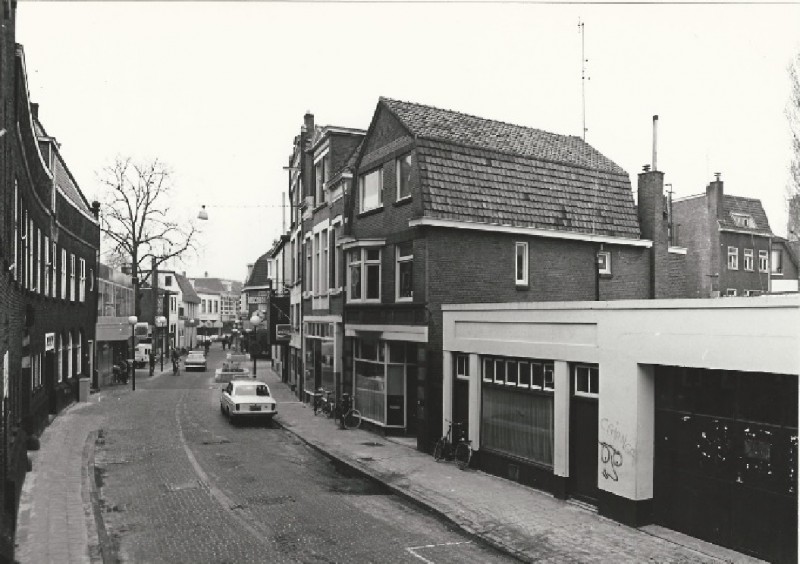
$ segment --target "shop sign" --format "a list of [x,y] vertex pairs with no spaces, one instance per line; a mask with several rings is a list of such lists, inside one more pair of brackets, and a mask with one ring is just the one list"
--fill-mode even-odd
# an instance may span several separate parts
[[292,333],[292,328],[291,324],[276,324],[276,341],[290,341]]
[[55,350],[55,333],[45,333],[45,352]]

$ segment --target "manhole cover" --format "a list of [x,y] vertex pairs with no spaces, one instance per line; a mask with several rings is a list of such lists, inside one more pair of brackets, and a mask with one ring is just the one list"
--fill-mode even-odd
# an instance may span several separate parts
[[374,461],[374,458],[372,457],[359,457],[358,460],[366,462],[369,462]]
[[385,445],[382,443],[377,442],[373,441],[367,441],[360,444],[364,446],[375,447],[381,447]]
[[225,438],[216,438],[212,439],[209,439],[201,441],[201,444],[206,445],[213,445],[226,444],[231,442],[229,439]]

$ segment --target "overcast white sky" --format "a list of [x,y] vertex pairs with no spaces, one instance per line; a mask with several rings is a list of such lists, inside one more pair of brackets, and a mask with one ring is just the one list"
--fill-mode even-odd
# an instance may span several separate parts
[[635,191],[636,175],[651,158],[652,114],[659,114],[658,166],[679,197],[702,192],[715,171],[722,172],[726,193],[762,198],[774,233],[786,234],[784,192],[788,177],[790,136],[785,115],[789,86],[787,66],[800,47],[800,5],[606,5],[355,3],[19,2],[16,40],[24,45],[32,101],[40,103],[40,117],[48,132],[59,140],[69,167],[89,200],[101,197],[95,173],[118,155],[162,159],[174,170],[176,214],[193,219],[202,203],[208,206],[210,220],[203,223],[199,255],[176,267],[195,276],[209,275],[238,279],[281,232],[281,194],[288,187],[285,166],[306,110],[312,110],[318,123],[367,129],[379,96],[427,104],[564,134],[581,134],[581,40],[576,23],[584,21],[588,77],[586,92],[587,141],[628,171]]

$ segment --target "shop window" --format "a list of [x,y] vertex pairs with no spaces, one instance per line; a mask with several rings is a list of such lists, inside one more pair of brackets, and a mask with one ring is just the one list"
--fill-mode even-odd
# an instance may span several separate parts
[[482,392],[481,448],[527,460],[536,464],[552,467],[553,461],[553,396],[541,394],[524,394],[509,388],[493,386],[484,386]]
[[729,270],[738,270],[738,248],[733,246],[728,246],[728,262],[727,262]]
[[575,396],[597,397],[599,394],[599,369],[595,366],[578,365],[574,367],[575,379]]
[[520,387],[529,388],[531,387],[531,363],[527,362],[519,362],[519,377],[518,384]]
[[505,368],[505,361],[501,359],[494,359],[494,382],[500,384],[505,384],[506,371]]
[[492,382],[494,379],[494,361],[489,358],[483,358],[483,381],[488,382]]
[[409,301],[413,299],[413,242],[400,243],[396,247],[396,278],[395,282],[396,288],[396,301]]
[[515,245],[515,281],[517,286],[527,286],[529,281],[528,272],[528,244],[525,242],[517,242]]
[[744,251],[744,271],[754,271],[754,258],[753,249],[749,249],[745,248]]
[[382,182],[382,169],[379,168],[369,173],[364,175],[359,178],[359,212],[364,212],[382,207],[382,193],[383,189]]
[[397,159],[396,163],[397,173],[397,201],[411,197],[411,184],[412,162],[412,155],[410,153]]

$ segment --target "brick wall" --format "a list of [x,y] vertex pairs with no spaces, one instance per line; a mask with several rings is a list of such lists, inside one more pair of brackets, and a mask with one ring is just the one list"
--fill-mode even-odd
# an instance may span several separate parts
[[[769,291],[769,273],[759,271],[758,253],[760,249],[769,252],[770,248],[770,238],[740,233],[720,232],[720,265],[719,270],[720,274],[719,281],[721,294],[725,295],[727,289],[736,289],[738,297],[744,295],[744,290],[757,290],[765,293]],[[738,270],[730,270],[727,265],[728,251],[728,246],[735,246],[738,250]],[[744,249],[753,249],[753,271],[745,271]]]
[[673,202],[673,222],[678,231],[677,245],[688,249],[685,260],[687,297],[701,298],[710,297],[713,283],[715,288],[717,283],[714,275],[719,273],[719,267],[712,263],[712,246],[719,244],[712,240],[715,234],[709,232],[709,217],[705,197],[695,197],[690,199]]

